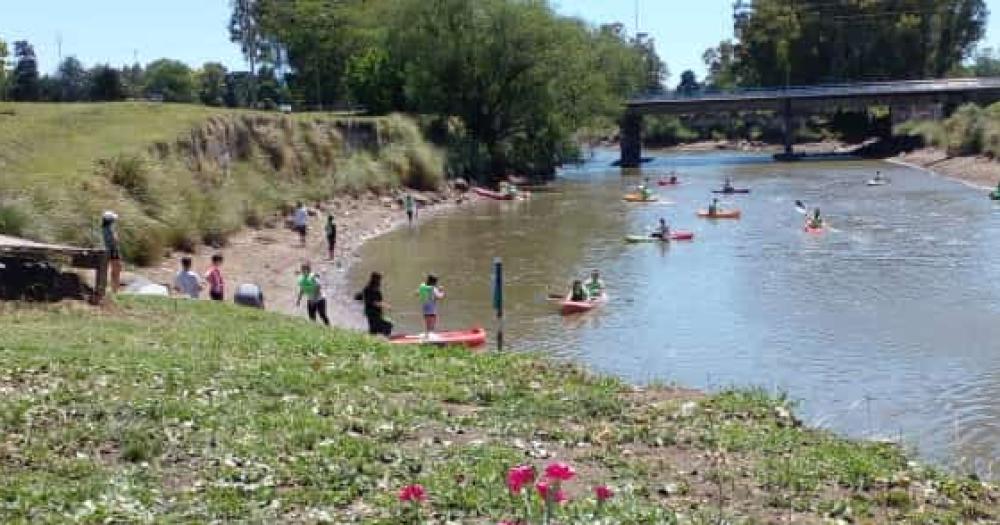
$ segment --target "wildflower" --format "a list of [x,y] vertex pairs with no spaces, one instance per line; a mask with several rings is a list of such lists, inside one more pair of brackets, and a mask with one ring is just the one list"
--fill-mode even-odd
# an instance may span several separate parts
[[567,498],[564,491],[556,486],[556,487],[545,481],[541,481],[536,484],[536,489],[543,500],[547,502],[560,503],[567,501]]
[[507,484],[510,491],[515,494],[520,494],[524,486],[532,483],[535,479],[535,472],[534,467],[527,465],[521,465],[512,468],[509,470],[507,478]]
[[427,497],[426,492],[423,486],[419,484],[414,484],[403,488],[399,494],[399,500],[403,502],[409,502],[420,503],[426,501]]
[[609,487],[605,485],[601,485],[594,488],[594,490],[596,497],[599,502],[604,502],[610,499],[614,496],[614,491]]
[[564,481],[569,481],[576,475],[575,470],[570,466],[564,463],[557,462],[551,464],[546,467],[545,472],[546,477],[551,480]]

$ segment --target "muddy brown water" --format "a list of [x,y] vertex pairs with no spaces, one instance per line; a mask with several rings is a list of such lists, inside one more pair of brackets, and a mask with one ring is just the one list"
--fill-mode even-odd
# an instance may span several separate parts
[[[393,319],[402,331],[418,331],[421,323],[415,290],[426,272],[437,273],[448,296],[441,306],[442,329],[481,325],[494,332],[490,277],[492,257],[503,257],[506,274],[506,337],[509,348],[549,353],[637,383],[672,383],[711,390],[734,386],[756,386],[789,394],[808,423],[855,437],[902,440],[926,460],[995,477],[1000,467],[1000,210],[983,191],[915,169],[883,163],[857,162],[774,164],[765,156],[722,153],[663,155],[642,168],[641,175],[607,166],[613,155],[607,151],[588,164],[561,172],[558,193],[537,194],[527,202],[490,202],[388,234],[366,244],[348,279],[358,289],[373,268],[384,272]],[[560,316],[545,295],[564,291],[571,279],[593,268],[600,268],[610,289],[610,301],[602,310],[568,319]],[[711,222],[694,217],[726,175],[753,191],[749,196],[722,196],[722,204],[743,210],[743,220]],[[694,231],[694,243],[627,245],[623,236],[649,231],[661,215],[676,229]],[[654,204],[625,204],[620,197],[645,177],[659,178],[676,169],[682,185],[656,189],[661,201]],[[806,235],[795,201],[821,207],[832,228],[824,235]],[[890,186],[870,188],[864,183],[878,169],[893,181]]]

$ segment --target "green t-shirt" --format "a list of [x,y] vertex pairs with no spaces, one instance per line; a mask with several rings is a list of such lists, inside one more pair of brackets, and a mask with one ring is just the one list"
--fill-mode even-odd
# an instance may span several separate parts
[[319,299],[320,286],[318,276],[314,272],[309,274],[304,274],[299,278],[298,283],[299,288],[305,297],[310,300],[315,300]]

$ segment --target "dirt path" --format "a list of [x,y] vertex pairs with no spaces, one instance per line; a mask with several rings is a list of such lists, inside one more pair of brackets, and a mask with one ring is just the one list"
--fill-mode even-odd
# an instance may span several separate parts
[[[364,324],[359,305],[352,299],[357,290],[347,289],[347,272],[358,259],[358,250],[365,241],[406,225],[406,216],[398,202],[391,198],[368,196],[362,198],[340,198],[310,207],[310,219],[306,247],[300,246],[298,235],[285,226],[286,217],[275,217],[268,226],[258,229],[246,230],[230,238],[227,247],[217,250],[201,245],[193,255],[195,271],[203,276],[213,253],[222,253],[225,258],[223,269],[227,287],[227,300],[232,300],[232,294],[239,283],[255,283],[263,289],[267,310],[294,315],[305,315],[305,307],[295,308],[297,273],[302,262],[309,261],[321,276],[327,299],[330,319],[335,326],[360,329]],[[418,199],[427,203],[419,209],[417,221],[426,221],[467,201],[463,195],[449,192],[419,194]],[[184,254],[178,252],[163,260],[159,266],[141,269],[137,273],[156,283],[170,284]],[[330,212],[334,215],[338,230],[335,260],[328,260],[324,228],[326,217]]]

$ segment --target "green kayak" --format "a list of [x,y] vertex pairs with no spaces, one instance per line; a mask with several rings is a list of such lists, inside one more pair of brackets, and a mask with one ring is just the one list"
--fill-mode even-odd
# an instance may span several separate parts
[[995,200],[1000,200],[1000,191],[995,190],[989,194],[990,199]]

